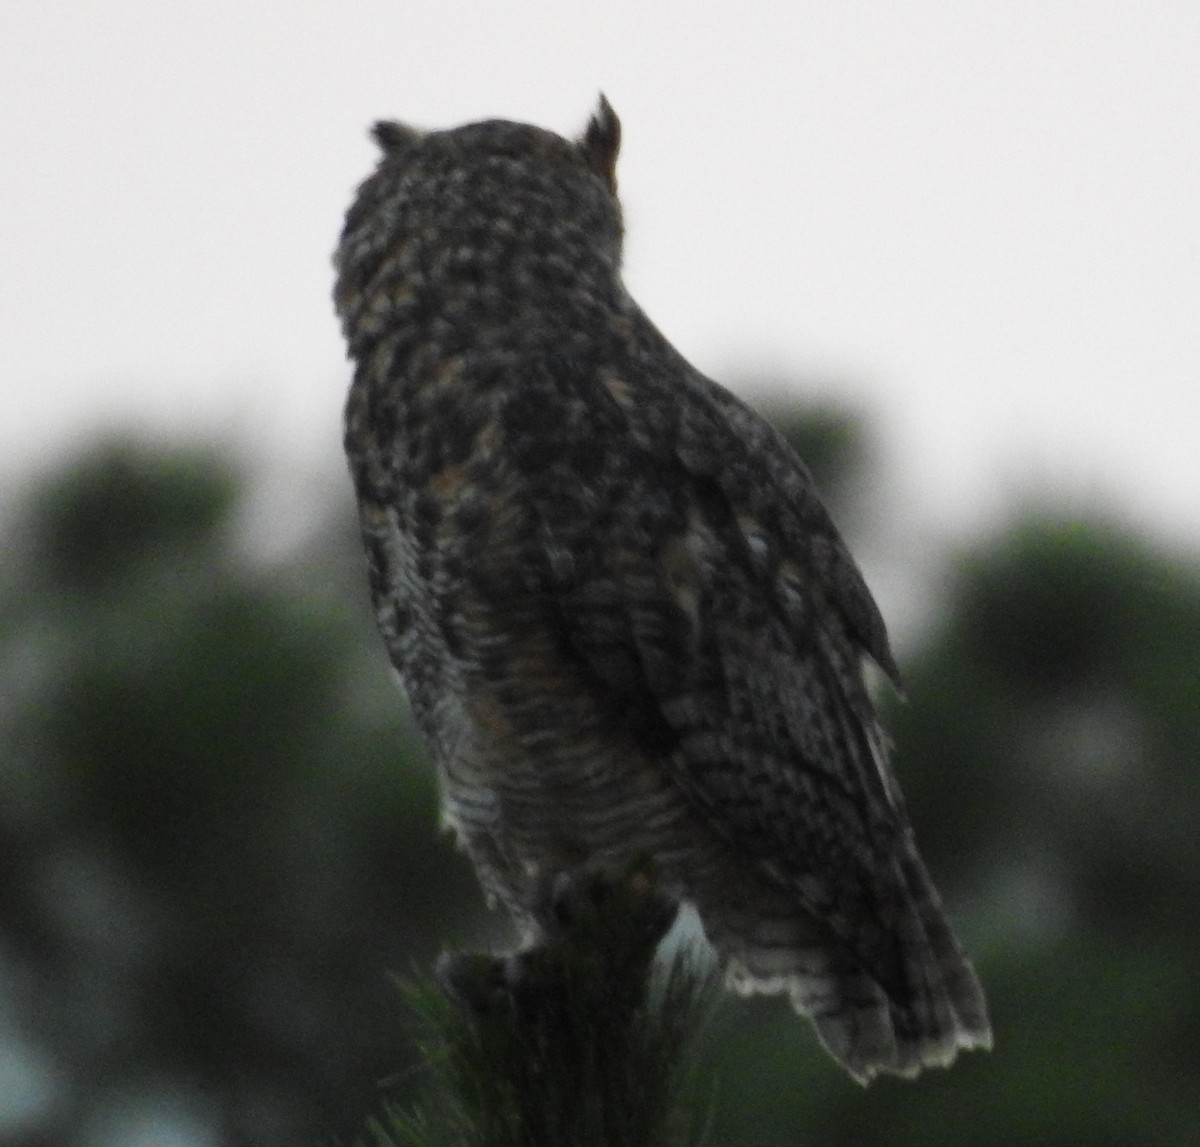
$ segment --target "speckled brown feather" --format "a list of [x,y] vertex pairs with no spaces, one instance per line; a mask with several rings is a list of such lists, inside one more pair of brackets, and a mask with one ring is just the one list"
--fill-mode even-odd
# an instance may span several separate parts
[[861,669],[865,657],[897,677],[882,618],[801,462],[768,424],[681,358],[628,296],[620,279],[622,221],[614,187],[620,124],[605,100],[578,143],[530,126],[494,121],[428,134],[394,123],[374,129],[385,155],[350,209],[337,256],[336,302],[356,371],[346,410],[346,436],[379,625],[441,773],[446,817],[473,858],[485,888],[533,935],[533,901],[545,876],[580,865],[618,865],[649,855],[669,892],[692,903],[738,990],[784,992],[814,1021],[825,1045],[858,1079],[951,1062],[957,1050],[991,1043],[982,993],[919,858]]

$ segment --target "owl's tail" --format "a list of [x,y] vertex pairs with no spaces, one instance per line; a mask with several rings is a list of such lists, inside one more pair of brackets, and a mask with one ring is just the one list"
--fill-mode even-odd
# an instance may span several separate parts
[[812,1019],[823,1045],[857,1081],[866,1084],[881,1072],[911,1077],[927,1067],[947,1067],[961,1050],[991,1048],[992,1036],[983,991],[970,963],[946,919],[938,894],[915,849],[910,847],[898,861],[908,896],[896,928],[903,989],[886,990],[820,921],[795,911],[763,913],[762,906],[734,905],[715,914],[701,910],[707,935],[726,963],[728,986],[742,994],[787,994],[798,1012]]

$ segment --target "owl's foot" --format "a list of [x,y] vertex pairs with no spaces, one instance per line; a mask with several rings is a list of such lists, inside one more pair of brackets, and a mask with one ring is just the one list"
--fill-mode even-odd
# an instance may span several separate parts
[[545,939],[590,947],[616,958],[617,949],[640,949],[650,957],[678,915],[679,903],[662,890],[649,863],[635,862],[623,871],[585,867],[553,873],[542,880],[535,893],[532,914]]

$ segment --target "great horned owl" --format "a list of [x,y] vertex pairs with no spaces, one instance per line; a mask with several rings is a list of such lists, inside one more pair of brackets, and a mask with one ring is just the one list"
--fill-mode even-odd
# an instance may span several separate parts
[[786,994],[813,1021],[826,1048],[859,1080],[949,1063],[959,1050],[991,1043],[983,994],[921,861],[863,674],[864,658],[897,677],[883,621],[805,466],[767,422],[683,360],[629,296],[620,277],[623,226],[615,179],[620,123],[604,98],[578,141],[514,122],[488,121],[430,134],[387,121],[373,130],[384,155],[350,207],[336,257],[336,303],[355,368],[344,427],[379,626],[440,773],[444,812],[492,898],[501,900],[532,939],[538,890],[547,877],[586,865],[618,869],[647,856],[668,893],[693,906],[736,991]]

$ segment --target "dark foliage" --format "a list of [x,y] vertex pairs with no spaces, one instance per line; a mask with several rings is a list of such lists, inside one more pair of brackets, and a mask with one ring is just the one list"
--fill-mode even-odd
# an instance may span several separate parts
[[[217,451],[159,451],[128,443],[102,446],[49,478],[10,510],[0,550],[0,957],[0,1140],[25,1147],[162,1141],[249,1145],[352,1142],[385,1091],[396,1110],[411,1112],[431,1096],[429,1069],[405,1070],[431,1038],[387,976],[431,967],[440,949],[476,945],[488,934],[473,876],[437,830],[433,778],[414,752],[365,604],[349,508],[303,547],[269,562],[248,557],[238,534],[247,480]],[[1193,963],[1200,936],[1200,808],[1193,779],[1200,722],[1200,579],[1193,565],[1111,524],[1040,511],[948,563],[940,622],[903,666],[910,699],[889,716],[917,834],[991,995],[997,1049],[910,1084],[885,1081],[865,1092],[841,1077],[785,1005],[731,1001],[710,1025],[705,1054],[718,1064],[711,1141],[724,1147],[770,1143],[1190,1144],[1200,1110],[1200,998]]]

